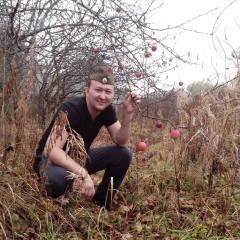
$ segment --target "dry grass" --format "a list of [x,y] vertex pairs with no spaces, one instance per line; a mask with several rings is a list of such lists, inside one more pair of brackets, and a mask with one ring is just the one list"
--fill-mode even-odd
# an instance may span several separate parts
[[[1,179],[0,189],[1,193],[0,212],[0,238],[5,239],[146,239],[236,239],[240,238],[240,206],[239,139],[239,97],[240,89],[238,85],[217,89],[211,93],[200,98],[194,102],[189,103],[183,93],[179,91],[178,100],[178,126],[182,136],[176,140],[170,139],[169,134],[171,127],[169,123],[165,123],[161,129],[156,129],[154,120],[146,118],[138,118],[133,121],[131,138],[129,142],[129,146],[133,152],[133,161],[121,188],[113,203],[114,212],[108,213],[76,194],[71,195],[68,203],[52,200],[45,197],[40,188],[39,182],[32,169],[32,159],[39,135],[41,131],[34,121],[27,120],[23,115],[21,124],[5,120],[4,139],[15,147],[20,128],[22,132],[21,137],[22,141],[21,148],[13,148],[13,151],[6,151],[5,142],[0,146],[3,154],[1,158]],[[106,145],[112,143],[104,129],[95,141],[94,145]],[[146,152],[136,152],[136,144],[139,140],[144,140],[148,146]],[[92,177],[97,185],[100,181],[102,172]],[[71,139],[72,142],[82,142],[78,139]]]

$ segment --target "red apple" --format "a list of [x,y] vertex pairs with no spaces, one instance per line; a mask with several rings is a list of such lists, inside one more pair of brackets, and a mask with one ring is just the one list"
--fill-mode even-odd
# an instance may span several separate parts
[[150,52],[146,51],[145,50],[144,57],[147,58],[151,57],[152,54]]
[[181,80],[179,83],[179,86],[182,86],[183,84],[183,82]]
[[157,46],[153,46],[151,47],[152,51],[156,51],[157,50]]
[[135,75],[138,79],[139,78],[142,76],[142,73],[140,72],[136,72]]
[[144,142],[138,142],[137,145],[137,150],[140,151],[144,151],[147,147],[146,143]]
[[171,129],[170,136],[172,139],[176,139],[180,136],[180,132],[176,129],[172,130]]
[[157,128],[161,128],[162,126],[162,122],[157,121],[155,124]]
[[109,47],[108,45],[108,50],[114,50],[114,45],[110,45]]

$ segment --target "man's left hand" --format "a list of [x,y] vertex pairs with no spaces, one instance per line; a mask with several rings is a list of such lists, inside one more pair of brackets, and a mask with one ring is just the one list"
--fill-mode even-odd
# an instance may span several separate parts
[[138,105],[141,101],[141,96],[135,92],[130,92],[126,94],[124,100],[123,105],[123,109],[128,113],[133,113],[136,108],[137,108],[137,103]]

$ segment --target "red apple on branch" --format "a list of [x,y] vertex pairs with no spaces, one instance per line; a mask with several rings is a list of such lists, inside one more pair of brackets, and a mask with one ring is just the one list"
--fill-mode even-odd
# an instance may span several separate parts
[[137,146],[137,150],[140,151],[144,151],[147,147],[146,143],[144,142],[138,142],[136,148]]
[[172,130],[171,129],[170,136],[171,138],[175,140],[176,139],[180,136],[180,132],[176,129]]
[[181,80],[179,83],[179,86],[183,86],[183,82]]
[[95,47],[96,48],[92,48],[93,53],[94,52],[98,52],[99,50],[99,49]]
[[114,45],[110,45],[109,47],[108,45],[108,50],[114,50]]
[[136,72],[135,75],[138,79],[139,78],[142,76],[142,73],[140,72]]
[[152,54],[150,52],[146,51],[145,50],[144,57],[147,58],[148,58],[152,56]]
[[155,123],[155,125],[157,128],[161,128],[162,126],[162,122],[158,121]]
[[156,47],[155,45],[151,47],[152,51],[156,51],[157,49],[157,45]]

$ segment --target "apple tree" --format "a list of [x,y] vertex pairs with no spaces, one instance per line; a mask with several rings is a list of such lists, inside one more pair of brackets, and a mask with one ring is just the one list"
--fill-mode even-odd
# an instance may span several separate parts
[[[116,88],[121,92],[126,90],[136,90],[146,97],[153,91],[158,92],[165,88],[171,88],[171,84],[163,84],[163,80],[167,79],[167,72],[182,63],[188,63],[190,57],[189,54],[179,55],[167,44],[169,39],[174,40],[175,36],[167,36],[169,28],[161,29],[150,21],[153,14],[161,14],[162,4],[155,0],[143,3],[137,0],[133,3],[127,1],[63,0],[16,0],[8,1],[4,0],[0,3],[1,29],[1,41],[2,61],[5,67],[4,82],[1,78],[1,84],[4,86],[11,75],[11,66],[16,62],[18,73],[14,87],[16,102],[21,94],[24,86],[29,85],[26,81],[29,71],[30,61],[34,61],[32,87],[29,93],[31,97],[31,113],[39,116],[39,122],[44,124],[47,114],[51,113],[60,102],[73,95],[81,93],[86,82],[87,77],[96,65],[105,64],[112,66],[116,76]],[[30,57],[30,48],[33,48],[34,56]]]

